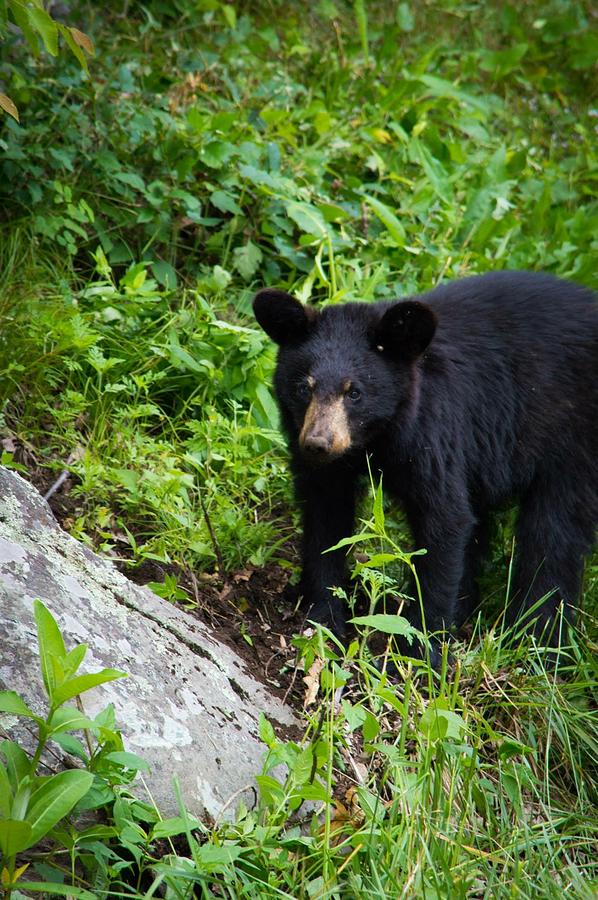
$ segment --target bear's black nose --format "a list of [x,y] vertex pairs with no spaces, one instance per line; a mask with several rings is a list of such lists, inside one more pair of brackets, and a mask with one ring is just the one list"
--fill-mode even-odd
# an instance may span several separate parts
[[333,439],[332,435],[320,433],[311,433],[306,435],[303,442],[303,448],[306,452],[315,456],[323,456],[331,452],[333,444]]

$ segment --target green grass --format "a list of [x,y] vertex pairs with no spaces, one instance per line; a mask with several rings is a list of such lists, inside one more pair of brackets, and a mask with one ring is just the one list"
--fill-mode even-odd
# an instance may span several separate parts
[[[50,482],[66,467],[74,475],[67,524],[75,536],[134,565],[153,560],[180,573],[265,566],[293,534],[291,486],[272,393],[273,350],[250,318],[251,294],[266,283],[326,302],[383,299],[425,289],[443,279],[499,268],[545,269],[596,288],[596,54],[589,3],[558,2],[509,5],[490,3],[219,3],[166,3],[81,5],[69,14],[97,43],[89,80],[68,58],[31,60],[14,35],[3,44],[0,75],[22,115],[20,128],[6,116],[0,120],[0,391],[3,458]],[[284,759],[291,774],[283,785],[263,773],[258,806],[228,825],[199,829],[199,841],[176,837],[172,857],[161,858],[155,812],[125,799],[109,808],[104,857],[93,851],[95,836],[79,836],[73,854],[78,879],[100,895],[144,895],[155,877],[169,885],[167,897],[242,897],[593,897],[598,881],[596,626],[598,559],[588,563],[581,628],[559,678],[545,670],[535,646],[500,632],[513,533],[505,515],[484,579],[485,609],[468,645],[456,645],[457,672],[437,680],[413,667],[394,685],[373,668],[363,643],[352,646],[347,657],[317,636],[297,642],[300,668],[323,659],[317,710],[310,715],[303,743],[280,743],[264,723],[269,765]],[[377,540],[397,555],[409,544],[401,520],[387,513]],[[70,878],[59,856],[34,858],[40,878]],[[386,580],[393,568],[367,580],[374,611],[381,612]],[[299,822],[306,798],[320,804],[320,817]]]

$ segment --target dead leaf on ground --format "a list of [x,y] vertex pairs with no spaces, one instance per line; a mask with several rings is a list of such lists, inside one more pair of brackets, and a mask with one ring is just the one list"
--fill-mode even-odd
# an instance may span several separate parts
[[314,660],[307,673],[302,679],[306,686],[306,690],[304,700],[304,707],[306,708],[316,702],[319,689],[319,677],[324,665],[324,660],[320,657],[316,657]]

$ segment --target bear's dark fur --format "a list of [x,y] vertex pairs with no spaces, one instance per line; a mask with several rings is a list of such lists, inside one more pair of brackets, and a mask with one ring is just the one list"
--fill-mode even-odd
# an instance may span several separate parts
[[[418,297],[398,302],[350,303],[315,311],[280,290],[261,290],[253,302],[258,323],[280,347],[274,384],[288,440],[297,495],[303,514],[303,569],[301,589],[312,618],[329,625],[342,637],[346,625],[343,604],[328,589],[348,585],[344,551],[322,552],[353,532],[356,490],[370,458],[373,471],[382,470],[385,491],[397,499],[406,512],[416,546],[428,551],[416,561],[429,633],[460,623],[477,603],[475,578],[485,545],[490,510],[515,499],[519,506],[511,614],[521,613],[546,597],[535,615],[538,635],[553,624],[561,600],[569,620],[580,591],[584,557],[592,546],[598,521],[598,304],[590,290],[552,276],[523,272],[496,272],[446,284]],[[414,602],[409,618],[421,626]]]

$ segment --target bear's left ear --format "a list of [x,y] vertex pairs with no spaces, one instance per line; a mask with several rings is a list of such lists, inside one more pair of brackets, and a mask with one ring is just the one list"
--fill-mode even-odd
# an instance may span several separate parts
[[318,316],[317,310],[312,307],[303,306],[299,301],[286,292],[275,289],[264,289],[256,294],[253,303],[253,308],[257,321],[263,329],[274,341],[280,345],[299,343],[307,338]]
[[435,333],[437,325],[437,317],[433,310],[425,304],[418,301],[401,301],[392,306],[385,312],[375,330],[374,337],[375,346],[380,352],[384,351],[410,361],[415,359],[423,353],[430,343]]

